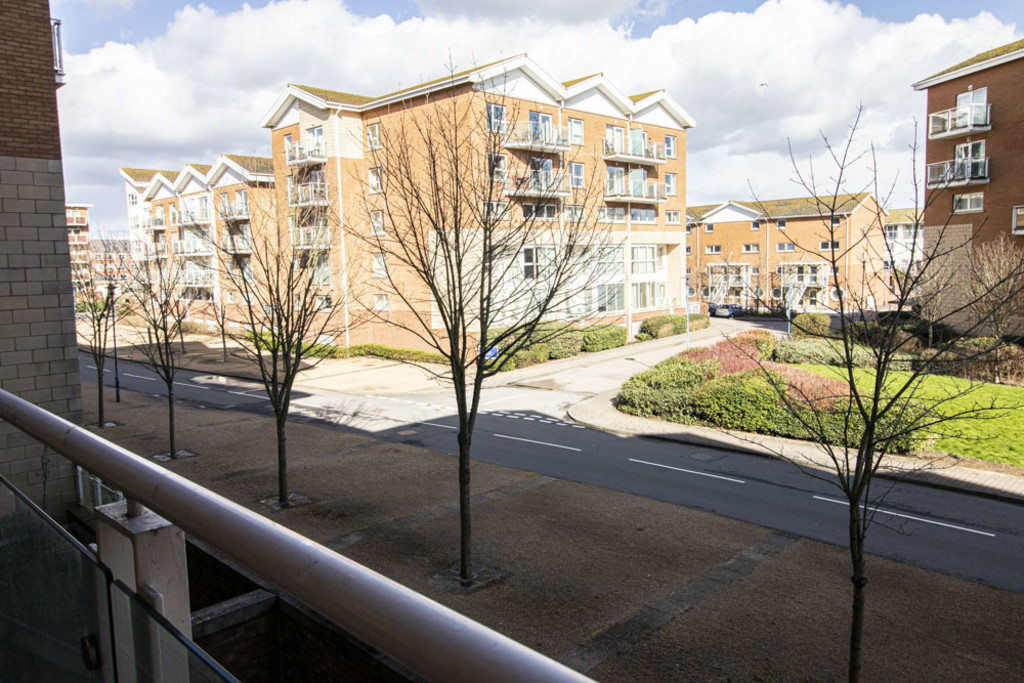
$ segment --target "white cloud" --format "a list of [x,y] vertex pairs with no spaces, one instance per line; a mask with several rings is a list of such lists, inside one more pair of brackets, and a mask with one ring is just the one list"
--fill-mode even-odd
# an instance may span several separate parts
[[[91,201],[97,219],[112,226],[125,218],[118,166],[180,168],[186,161],[209,162],[220,152],[250,153],[268,147],[270,134],[256,123],[288,81],[368,94],[381,94],[444,74],[450,58],[457,70],[526,51],[547,71],[561,80],[602,71],[627,93],[667,88],[699,122],[688,136],[688,198],[693,204],[749,198],[748,181],[765,197],[801,194],[802,190],[791,183],[787,139],[800,159],[812,154],[823,173],[820,133],[842,138],[859,104],[865,105],[860,140],[875,143],[883,180],[890,181],[898,167],[902,178],[909,178],[913,122],[925,120],[925,96],[912,90],[910,84],[983,50],[1017,39],[1012,27],[983,12],[969,20],[946,21],[936,15],[921,15],[906,23],[885,23],[865,16],[854,6],[817,0],[769,0],[752,13],[718,13],[659,27],[648,38],[633,39],[627,26],[610,21],[625,9],[655,11],[657,4],[615,0],[587,4],[590,21],[569,24],[553,21],[526,1],[527,17],[467,17],[457,11],[398,21],[384,15],[369,17],[352,14],[339,0],[284,0],[223,15],[203,6],[182,8],[161,37],[133,44],[109,43],[83,54],[66,55],[67,85],[59,91],[69,201]],[[902,184],[894,201],[907,204],[912,194]],[[431,0],[439,8],[462,8],[456,0]]]

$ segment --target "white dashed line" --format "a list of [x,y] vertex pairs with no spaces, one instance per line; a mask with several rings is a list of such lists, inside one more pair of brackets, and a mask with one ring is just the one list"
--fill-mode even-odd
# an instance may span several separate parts
[[[866,507],[867,510],[902,518],[952,529],[994,538],[995,534],[978,530],[923,518],[895,512],[876,507]],[[849,506],[849,502],[815,495],[813,498],[817,500]]]
[[172,383],[176,385],[205,390],[209,390],[209,387],[202,386],[190,383],[174,382]]
[[573,447],[556,444],[517,437],[500,434],[495,434],[496,437],[530,443],[552,447],[567,450],[578,452],[581,452],[581,449]]
[[126,377],[131,377],[144,380],[151,381],[156,381],[156,378],[141,376],[128,373],[124,373]]
[[419,424],[429,426],[453,430],[458,430],[458,427],[455,427],[441,424],[426,422],[414,422],[415,424]]
[[634,459],[629,459],[630,462],[668,469],[676,471],[723,480],[741,484],[745,484],[744,480],[737,479],[720,475],[713,474],[681,468],[645,461]]

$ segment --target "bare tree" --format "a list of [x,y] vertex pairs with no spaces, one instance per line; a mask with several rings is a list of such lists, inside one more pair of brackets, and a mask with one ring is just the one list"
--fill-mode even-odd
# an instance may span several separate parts
[[289,507],[286,428],[294,382],[301,369],[317,364],[322,358],[312,354],[314,345],[333,343],[339,299],[349,295],[343,282],[332,288],[330,260],[333,254],[326,186],[322,184],[296,182],[289,190],[289,210],[280,213],[275,201],[250,200],[250,221],[246,229],[229,228],[218,245],[219,260],[226,285],[239,300],[233,307],[237,314],[232,318],[223,305],[222,335],[231,337],[256,365],[275,415],[278,469],[278,506]]
[[564,328],[540,324],[547,320],[570,321],[587,312],[586,294],[603,275],[602,259],[611,260],[606,231],[594,230],[595,181],[568,178],[568,160],[548,152],[520,158],[507,150],[519,144],[568,148],[567,136],[551,123],[516,123],[514,107],[502,96],[453,87],[370,124],[368,145],[373,166],[365,186],[365,212],[348,231],[361,236],[371,253],[370,281],[378,290],[364,303],[377,319],[386,320],[445,358],[458,412],[458,468],[460,511],[460,577],[465,585],[473,580],[470,487],[472,442],[484,381],[503,369],[519,351],[559,334]]
[[141,319],[146,331],[146,341],[140,340],[136,348],[142,355],[143,361],[164,383],[167,391],[169,435],[169,457],[173,459],[179,456],[176,444],[174,404],[174,380],[182,365],[184,349],[178,345],[181,327],[188,311],[188,302],[183,290],[191,284],[209,279],[209,272],[183,260],[168,255],[154,244],[137,243],[137,257],[132,259],[130,271],[125,287],[130,298],[132,311]]
[[[907,364],[905,351],[914,339],[903,330],[904,316],[923,300],[932,303],[936,286],[949,284],[945,271],[974,237],[961,238],[947,228],[947,223],[933,228],[923,253],[911,255],[916,267],[896,270],[892,280],[880,269],[864,268],[859,284],[834,282],[833,312],[840,328],[826,335],[803,329],[806,335],[828,337],[839,355],[839,372],[845,390],[829,396],[803,388],[799,383],[765,370],[787,413],[824,452],[831,466],[828,475],[806,467],[804,471],[837,487],[848,505],[848,537],[853,587],[848,670],[849,681],[859,680],[861,674],[867,576],[864,543],[881,501],[899,478],[879,482],[875,476],[886,469],[887,455],[905,449],[914,439],[927,435],[953,435],[957,419],[980,418],[999,407],[975,401],[969,409],[956,408],[953,403],[969,394],[975,386],[952,388],[942,397],[921,391],[924,378],[941,370],[940,361],[958,342],[985,329],[1001,311],[1010,310],[1024,288],[1024,265],[1019,254],[1008,260],[1000,276],[955,300],[944,298],[929,321],[956,330],[914,364]],[[843,142],[835,147],[823,136],[829,160],[828,181],[821,181],[812,164],[803,167],[792,159],[798,183],[816,199],[823,228],[812,244],[797,244],[797,249],[818,254],[838,273],[849,255],[864,264],[881,263],[889,249],[883,245],[883,204],[879,204],[869,226],[861,233],[851,235],[849,244],[835,226],[837,216],[847,213],[852,171],[866,163],[872,179],[857,190],[879,196],[873,148],[857,151],[855,140],[861,110]],[[964,314],[986,299],[991,303],[973,321],[963,322]],[[996,350],[991,346],[959,357],[965,364]],[[874,293],[887,290],[888,307],[879,306]],[[823,252],[818,250],[818,241],[831,241],[832,248]],[[926,197],[926,205],[941,196],[935,192]],[[866,364],[857,359],[866,352],[870,359]]]
[[974,248],[971,257],[971,276],[969,282],[969,307],[977,319],[987,319],[989,328],[995,337],[993,354],[995,382],[1001,383],[1000,350],[1007,333],[1020,333],[1020,319],[1024,312],[1024,273],[1020,267],[1024,254],[1020,245],[1009,241],[1004,233],[997,238]]
[[[97,268],[92,257],[92,248],[84,252],[85,259],[72,260],[72,274],[75,297],[76,316],[79,321],[79,335],[83,340],[96,369],[97,385],[98,427],[102,429],[105,425],[104,384],[103,377],[111,330],[117,320],[121,319],[126,311],[125,307],[117,307],[115,300],[115,283],[108,280],[107,273]],[[109,240],[104,240],[104,249],[123,250],[125,247]]]

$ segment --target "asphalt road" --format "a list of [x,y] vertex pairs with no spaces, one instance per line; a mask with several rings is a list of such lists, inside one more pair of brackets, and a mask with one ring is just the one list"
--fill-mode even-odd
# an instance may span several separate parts
[[[720,450],[647,439],[625,438],[573,424],[563,419],[565,405],[581,397],[575,394],[518,387],[498,387],[485,393],[473,440],[475,459],[679,504],[830,543],[847,546],[847,514],[839,490],[781,461]],[[867,543],[869,552],[906,563],[1017,592],[1024,592],[1024,533],[1021,506],[977,496],[879,479],[875,493],[890,489],[877,507]],[[457,419],[451,398],[440,392],[399,396],[360,396],[295,390],[292,403],[309,415],[383,438],[456,454]],[[175,383],[176,397],[199,405],[270,412],[269,403],[260,383],[180,371]],[[164,396],[164,385],[151,372],[133,363],[120,363],[121,390]],[[84,381],[96,382],[91,360],[82,355],[81,366]],[[112,364],[108,363],[105,384],[113,385]]]

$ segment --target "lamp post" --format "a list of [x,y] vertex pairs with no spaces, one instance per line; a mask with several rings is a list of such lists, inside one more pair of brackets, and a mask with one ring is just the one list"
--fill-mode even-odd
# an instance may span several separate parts
[[115,373],[115,402],[120,402],[119,372],[117,348],[116,327],[117,316],[116,311],[115,284],[111,281],[108,286],[109,313],[112,317],[113,343],[114,375]]

